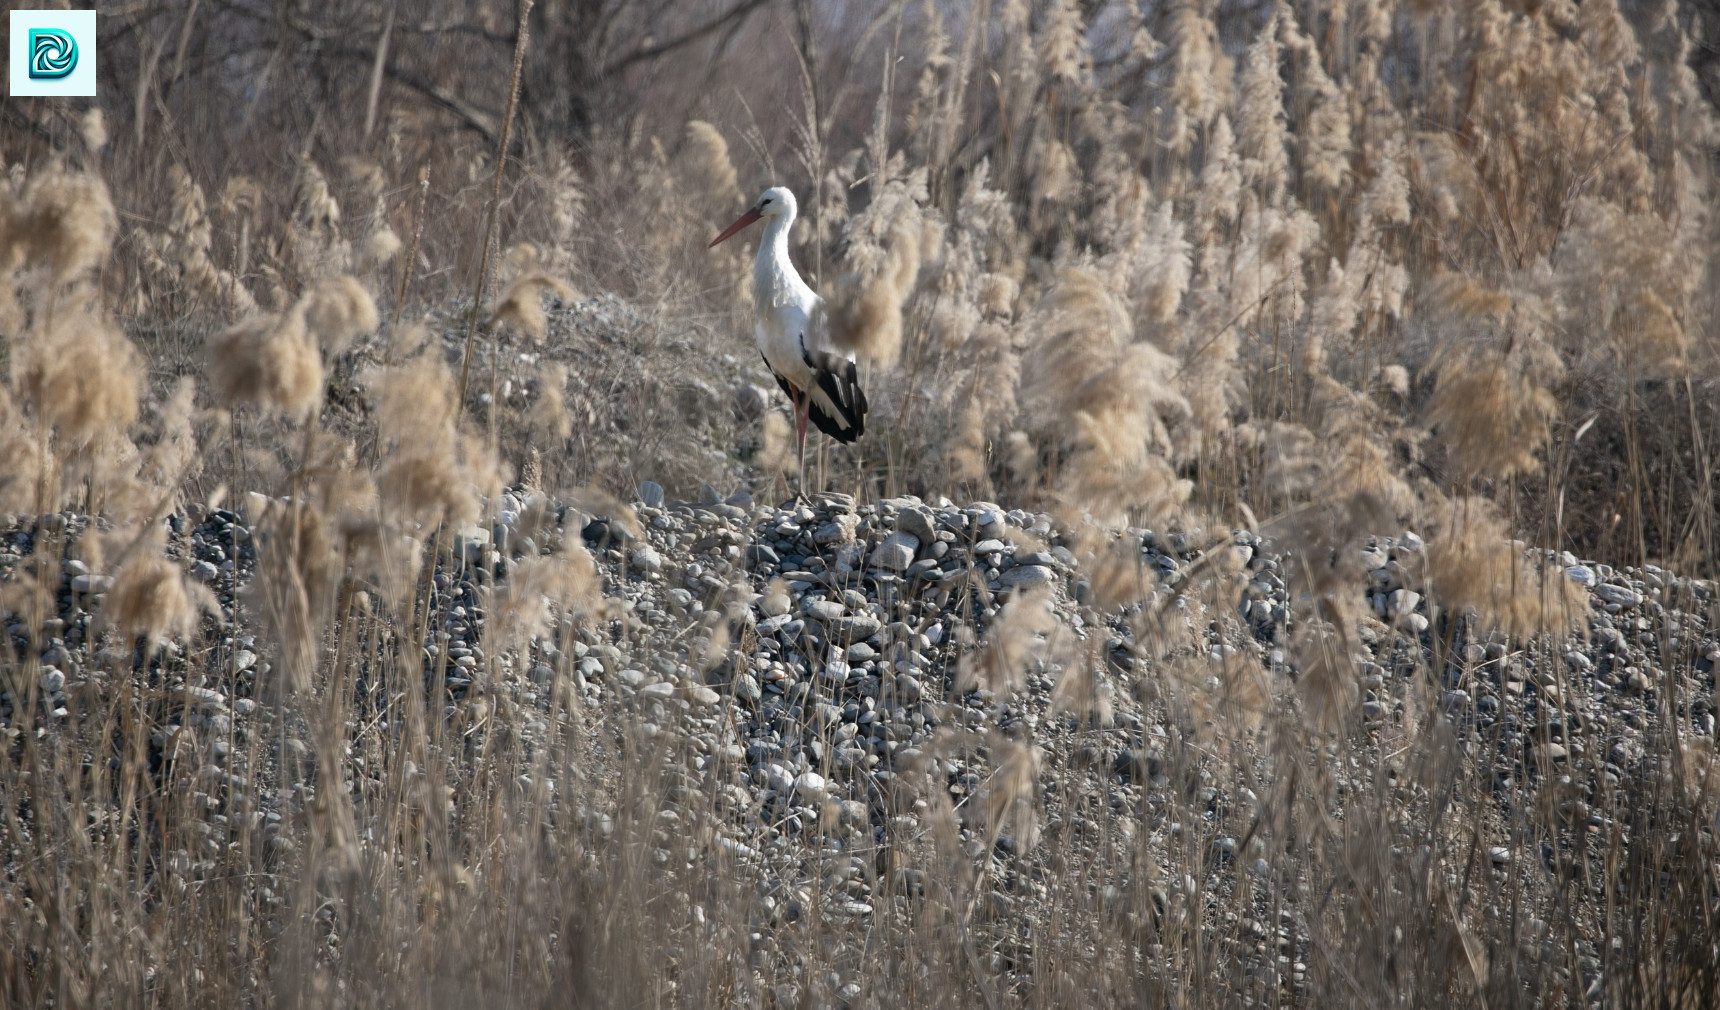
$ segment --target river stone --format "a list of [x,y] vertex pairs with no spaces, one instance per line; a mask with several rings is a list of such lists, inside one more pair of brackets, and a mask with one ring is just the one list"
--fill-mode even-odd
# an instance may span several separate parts
[[1595,595],[1608,603],[1616,604],[1626,608],[1639,606],[1643,601],[1642,595],[1628,588],[1611,584],[1601,584],[1594,587]]
[[1002,588],[1029,588],[1051,584],[1055,576],[1054,569],[1041,565],[1022,565],[1007,570],[1000,575],[998,582]]
[[815,802],[824,796],[826,786],[825,779],[815,772],[807,771],[796,777],[793,784],[794,790],[799,797],[806,801]]
[[896,530],[914,537],[922,545],[929,545],[937,540],[933,513],[923,506],[914,506],[910,505],[899,512],[896,518]]
[[896,532],[883,539],[873,553],[871,561],[875,567],[889,571],[898,572],[904,571],[912,564],[919,542],[913,535],[903,532]]

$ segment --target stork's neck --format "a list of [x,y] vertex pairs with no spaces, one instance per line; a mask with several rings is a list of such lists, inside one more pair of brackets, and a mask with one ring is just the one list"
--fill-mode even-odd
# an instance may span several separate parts
[[767,219],[755,264],[755,286],[761,304],[774,304],[799,278],[789,255],[788,236],[796,216],[791,212]]

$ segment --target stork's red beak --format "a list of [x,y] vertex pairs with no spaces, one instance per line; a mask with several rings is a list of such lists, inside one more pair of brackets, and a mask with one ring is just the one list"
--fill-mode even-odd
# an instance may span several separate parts
[[723,242],[751,224],[759,220],[762,215],[759,208],[755,207],[745,213],[714,239],[708,248]]

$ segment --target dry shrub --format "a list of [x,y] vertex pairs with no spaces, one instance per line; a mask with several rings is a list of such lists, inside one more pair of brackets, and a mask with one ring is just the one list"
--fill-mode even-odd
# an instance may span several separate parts
[[543,634],[553,627],[556,613],[581,615],[596,608],[600,601],[601,582],[591,555],[581,544],[573,543],[556,553],[521,560],[510,572],[508,585],[498,600],[498,609],[503,618],[502,639],[520,649],[531,636]]
[[1678,374],[1684,367],[1693,342],[1686,328],[1693,297],[1703,275],[1701,252],[1676,228],[1654,213],[1630,213],[1616,204],[1585,198],[1574,205],[1570,229],[1562,236],[1556,253],[1563,320],[1580,348],[1605,347],[1630,377]]
[[576,300],[579,296],[572,287],[564,281],[539,271],[527,271],[514,278],[504,290],[491,316],[490,326],[506,325],[516,328],[541,344],[546,333],[547,319],[541,300],[545,294],[552,294],[564,301]]
[[988,835],[992,840],[1007,836],[1019,851],[1031,851],[1039,842],[1037,797],[1042,759],[1042,749],[1030,742],[994,734],[987,738],[987,746],[991,753],[994,770],[976,798],[983,806]]
[[68,446],[81,447],[99,439],[123,435],[138,416],[144,361],[134,344],[102,316],[83,311],[60,312],[44,332],[32,337],[12,361],[12,384],[17,394],[31,404],[39,422],[51,430]]
[[1496,629],[1518,640],[1549,633],[1564,634],[1587,616],[1586,596],[1581,586],[1554,563],[1533,560],[1521,542],[1511,538],[1507,527],[1490,502],[1476,497],[1461,497],[1432,504],[1427,549],[1427,581],[1433,600],[1456,614],[1474,613],[1486,628]]
[[174,386],[172,394],[157,407],[158,418],[154,442],[149,446],[141,475],[169,496],[176,493],[181,482],[194,474],[202,460],[194,425],[198,415],[195,405],[196,383],[189,377],[182,377]]
[[41,259],[49,265],[51,284],[66,284],[101,262],[108,252],[117,231],[117,217],[104,181],[92,175],[65,171],[56,166],[30,177],[19,193],[7,193],[0,204],[0,287],[10,289],[9,274],[20,266]]
[[50,481],[53,475],[46,470],[54,465],[51,458],[44,457],[41,444],[27,418],[8,400],[0,400],[0,511],[9,513],[40,511],[38,496],[39,484]]
[[1159,518],[1179,508],[1191,492],[1190,482],[1178,479],[1166,458],[1172,448],[1165,418],[1187,411],[1188,403],[1170,384],[1175,363],[1151,344],[1133,341],[1132,327],[1122,307],[1092,272],[1068,269],[1039,303],[1027,324],[1036,335],[1035,368],[1024,380],[1023,398],[1031,404],[1041,424],[1057,439],[1063,458],[1054,483],[1066,514],[1079,517],[1083,512],[1112,522],[1136,509]]
[[499,466],[485,442],[461,429],[454,406],[454,380],[445,365],[426,354],[402,364],[384,369],[372,377],[371,384],[377,398],[378,436],[390,449],[378,471],[377,486],[386,515],[430,526],[441,518],[457,524],[470,523],[479,513],[478,495],[499,484]]
[[691,120],[686,124],[683,149],[680,155],[678,174],[684,184],[692,189],[697,203],[706,209],[705,214],[720,216],[731,208],[740,206],[745,199],[738,182],[738,174],[731,160],[727,142],[716,127],[702,120]]
[[325,355],[332,357],[346,350],[355,338],[375,332],[380,322],[375,305],[368,291],[351,276],[339,276],[320,280],[310,287],[295,310],[303,313],[305,329],[318,339]]
[[535,437],[534,441],[543,440],[552,443],[565,442],[573,433],[573,419],[564,400],[568,375],[565,366],[552,364],[543,368],[537,379],[538,397],[531,418],[531,429]]
[[114,573],[114,582],[102,610],[102,620],[126,634],[145,637],[148,650],[153,653],[169,638],[190,640],[204,614],[219,615],[220,609],[213,593],[205,586],[192,580],[180,563],[163,555],[158,538],[146,537],[142,542],[132,545],[126,558]]
[[1052,711],[1073,713],[1091,725],[1102,727],[1111,725],[1114,714],[1113,699],[1115,690],[1102,673],[1102,659],[1098,654],[1100,642],[1089,641],[1086,646],[1060,673],[1054,687],[1052,697]]
[[1014,594],[1002,607],[988,632],[984,646],[963,656],[953,681],[954,690],[962,693],[980,686],[998,696],[1021,689],[1030,664],[1044,661],[1051,650],[1059,645],[1057,632],[1060,626],[1049,593],[1042,590]]
[[1537,454],[1550,438],[1550,422],[1557,416],[1558,404],[1552,392],[1528,378],[1520,367],[1513,368],[1496,353],[1485,352],[1442,368],[1427,408],[1427,421],[1451,451],[1459,477],[1465,480],[1483,475],[1503,480],[1518,474],[1534,473],[1540,466]]
[[284,313],[255,315],[211,337],[208,343],[207,369],[217,401],[227,407],[249,404],[302,417],[312,413],[320,405],[323,389],[323,365],[315,340],[306,328],[302,304]]
[[924,173],[917,173],[907,178],[892,178],[866,212],[851,218],[843,230],[848,246],[843,259],[848,269],[830,288],[823,304],[826,331],[833,346],[881,366],[895,363],[902,347],[902,306],[911,295],[923,261],[935,257],[940,238],[935,224],[921,213],[920,203],[926,198]]

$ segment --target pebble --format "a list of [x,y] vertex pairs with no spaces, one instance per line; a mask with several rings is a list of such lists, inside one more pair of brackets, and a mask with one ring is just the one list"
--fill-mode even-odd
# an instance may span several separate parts
[[814,772],[808,771],[802,773],[794,779],[793,788],[796,795],[807,801],[816,801],[823,798],[826,788],[826,781],[824,777]]
[[1011,568],[1001,573],[998,580],[1001,587],[1008,589],[1031,588],[1051,584],[1056,578],[1056,572],[1049,567],[1041,565],[1023,565]]
[[927,546],[937,541],[937,531],[932,511],[923,506],[909,505],[897,513],[895,526],[896,530],[914,537],[920,545]]
[[637,549],[633,552],[630,559],[632,567],[638,571],[654,573],[662,571],[663,561],[661,556],[654,548],[648,546]]
[[912,564],[919,541],[910,533],[897,532],[884,539],[873,552],[871,559],[873,566],[888,571],[900,572],[905,570]]
[[1593,587],[1595,595],[1607,603],[1616,604],[1623,608],[1633,608],[1641,605],[1643,601],[1643,596],[1629,588],[1608,583],[1603,583]]

